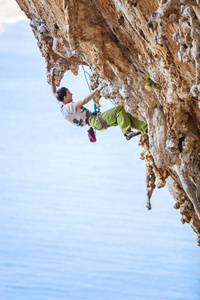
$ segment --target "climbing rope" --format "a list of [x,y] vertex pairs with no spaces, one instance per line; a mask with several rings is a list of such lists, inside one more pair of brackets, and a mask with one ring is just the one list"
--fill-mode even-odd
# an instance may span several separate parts
[[175,172],[172,167],[169,167],[172,171],[182,186],[182,183],[178,176]]
[[[86,75],[87,74],[90,78],[96,85],[98,88],[98,84],[97,83],[91,75],[87,72],[83,66],[84,65],[81,65],[84,73],[84,76],[86,80],[89,90],[91,93],[91,89]],[[94,106],[94,111],[100,112],[100,107],[102,107],[98,102],[97,104],[93,98]],[[109,100],[115,107],[116,105],[110,98]]]
[[147,143],[148,142],[150,141],[141,133],[141,135],[142,135],[145,140],[146,138]]
[[[96,82],[88,72],[84,69],[83,65],[81,65],[83,69],[84,75],[85,78],[90,92],[91,94],[91,90],[86,74],[91,78],[91,81],[92,79],[94,83],[98,86],[98,84]],[[94,111],[99,112],[100,112],[100,108],[101,106],[100,104],[95,102],[94,97],[93,99],[94,107]]]

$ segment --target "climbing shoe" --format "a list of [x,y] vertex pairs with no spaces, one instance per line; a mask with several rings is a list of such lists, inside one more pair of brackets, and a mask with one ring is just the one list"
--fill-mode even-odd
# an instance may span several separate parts
[[129,140],[134,137],[142,133],[140,132],[134,132],[130,130],[125,134],[124,135],[127,141],[128,140]]

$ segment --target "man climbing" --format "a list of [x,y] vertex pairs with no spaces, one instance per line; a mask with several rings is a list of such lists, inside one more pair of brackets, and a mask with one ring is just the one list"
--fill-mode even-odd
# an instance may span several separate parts
[[[66,87],[62,87],[57,90],[55,84],[54,75],[55,67],[51,71],[51,85],[53,94],[59,102],[61,112],[66,120],[72,123],[73,125],[81,127],[85,126],[87,124],[96,130],[104,130],[111,126],[119,126],[126,139],[129,140],[133,137],[141,133],[147,133],[148,125],[144,122],[139,120],[131,115],[130,113],[126,112],[122,105],[117,106],[104,112],[100,114],[92,114],[88,109],[83,106],[93,99],[96,93],[108,85],[104,82],[102,83],[86,97],[84,99],[74,103],[72,98],[73,94]],[[140,132],[132,132],[131,128],[137,129]]]

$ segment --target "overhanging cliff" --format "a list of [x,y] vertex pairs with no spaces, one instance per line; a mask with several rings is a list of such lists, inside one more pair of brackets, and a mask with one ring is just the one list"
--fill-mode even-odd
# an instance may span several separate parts
[[38,46],[46,62],[48,83],[51,67],[57,67],[56,82],[58,86],[66,70],[71,70],[76,76],[80,64],[89,66],[93,77],[99,82],[105,79],[109,86],[102,91],[102,96],[111,99],[117,104],[123,104],[127,110],[140,119],[147,122],[149,127],[148,142],[144,137],[140,137],[140,143],[144,148],[141,158],[145,160],[147,168],[146,178],[148,199],[148,204],[150,208],[150,198],[155,186],[159,188],[167,186],[175,200],[175,208],[180,208],[183,223],[188,222],[197,234],[197,240],[200,245],[200,111],[199,107],[200,95],[200,0],[164,0],[158,1],[131,0],[15,0],[30,20],[30,25],[38,42]]

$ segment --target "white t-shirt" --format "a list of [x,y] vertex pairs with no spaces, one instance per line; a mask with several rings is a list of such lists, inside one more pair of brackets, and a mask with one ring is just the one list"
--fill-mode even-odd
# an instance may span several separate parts
[[76,110],[76,103],[74,102],[72,102],[65,104],[62,103],[64,102],[58,101],[60,108],[62,114],[65,119],[70,122],[74,125],[80,127],[82,127],[86,125],[86,119],[91,113],[88,109],[82,106]]

